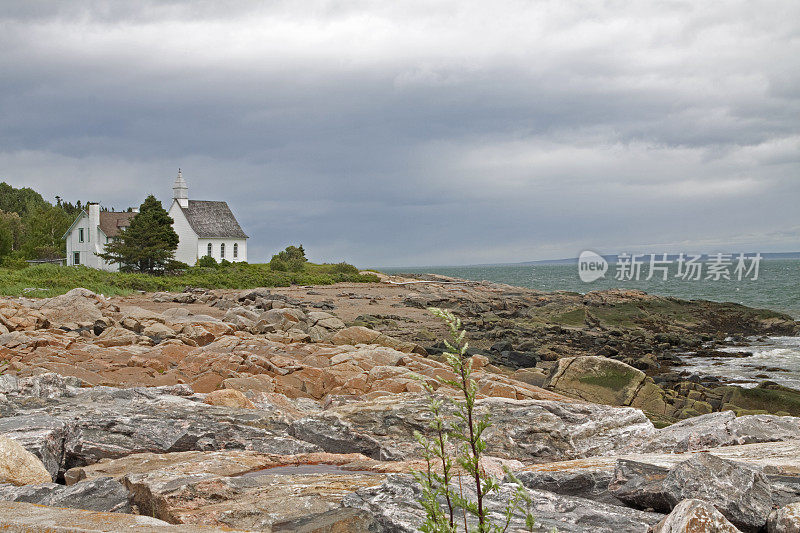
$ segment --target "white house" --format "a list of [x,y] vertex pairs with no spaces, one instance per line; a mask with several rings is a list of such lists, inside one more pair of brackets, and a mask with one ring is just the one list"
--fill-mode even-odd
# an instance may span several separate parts
[[[175,255],[175,259],[193,266],[200,257],[209,255],[219,262],[224,259],[233,262],[247,261],[247,237],[225,201],[201,201],[188,199],[188,187],[179,170],[173,188],[173,202],[168,212],[174,221],[174,228],[179,237],[179,243]],[[124,212],[102,211],[98,203],[88,203],[86,211],[82,211],[64,235],[67,252],[66,265],[81,265],[111,271],[119,270],[119,264],[105,262],[96,254],[105,252],[105,246],[119,235],[120,230],[127,227],[136,212]]]
[[120,230],[127,227],[136,212],[124,212],[102,211],[98,203],[88,203],[86,211],[81,212],[65,234],[67,258],[66,256],[66,265],[81,265],[111,271],[119,271],[119,265],[115,263],[107,263],[96,254],[105,252],[105,245],[118,236]]
[[179,244],[175,255],[175,259],[193,266],[201,256],[211,256],[218,262],[224,259],[233,262],[247,261],[247,237],[225,201],[216,201],[188,200],[188,187],[179,169],[178,174],[173,186],[173,202],[168,212],[174,221],[174,228],[179,237]]

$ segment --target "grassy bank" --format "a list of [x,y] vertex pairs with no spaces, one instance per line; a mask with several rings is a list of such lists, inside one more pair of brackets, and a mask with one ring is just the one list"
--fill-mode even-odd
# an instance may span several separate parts
[[85,267],[64,267],[46,264],[28,267],[20,270],[0,269],[0,291],[1,295],[48,297],[62,294],[76,287],[82,287],[106,295],[122,295],[137,291],[181,291],[188,287],[245,289],[250,288],[288,286],[293,284],[308,285],[327,285],[339,282],[368,282],[379,281],[374,275],[361,275],[354,266],[342,264],[317,264],[307,263],[301,272],[274,271],[266,264],[252,264],[236,263],[215,268],[192,267],[177,275],[154,276],[146,274],[107,272]]

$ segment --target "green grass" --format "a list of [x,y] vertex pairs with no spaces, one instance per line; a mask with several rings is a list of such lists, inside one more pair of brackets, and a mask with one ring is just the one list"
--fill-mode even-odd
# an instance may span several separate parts
[[584,308],[577,308],[559,315],[552,317],[552,321],[559,324],[571,326],[584,326],[586,315]]
[[[259,287],[276,287],[293,285],[328,285],[338,282],[377,282],[378,278],[372,274],[362,275],[353,267],[345,268],[340,264],[316,264],[308,263],[302,272],[273,271],[267,264],[254,264],[237,263],[217,268],[191,268],[179,275],[154,276],[149,274],[108,272],[84,267],[64,267],[47,264],[32,266],[20,270],[0,269],[0,295],[47,297],[62,294],[76,287],[83,287],[106,296],[130,294],[135,291],[181,291],[188,287],[243,289]],[[29,288],[45,290],[24,291]]]
[[610,389],[615,391],[619,391],[629,384],[636,374],[634,371],[622,371],[620,372],[606,372],[598,374],[585,375],[579,378],[579,382]]

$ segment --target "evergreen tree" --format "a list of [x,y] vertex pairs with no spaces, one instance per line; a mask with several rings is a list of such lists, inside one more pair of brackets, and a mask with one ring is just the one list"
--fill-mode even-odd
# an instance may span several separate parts
[[118,239],[106,245],[106,253],[100,255],[104,260],[120,264],[121,270],[145,272],[150,273],[163,271],[167,263],[172,260],[179,241],[179,237],[172,227],[173,220],[155,197],[150,194],[140,207],[139,213],[132,218],[130,225],[127,229],[121,231]]

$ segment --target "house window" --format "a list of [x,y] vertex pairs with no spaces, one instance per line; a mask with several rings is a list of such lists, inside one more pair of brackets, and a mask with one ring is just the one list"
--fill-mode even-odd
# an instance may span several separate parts
[[73,265],[80,265],[80,252],[76,252],[73,252]]
[[212,256],[212,251],[213,251],[212,247],[212,243],[209,243],[207,247],[207,256]]
[[220,248],[220,258],[223,259],[225,258],[225,243],[221,243]]
[[78,242],[83,243],[84,241],[84,228],[79,228],[78,237]]
[[233,248],[233,257],[234,259],[238,258],[238,243],[234,243]]

